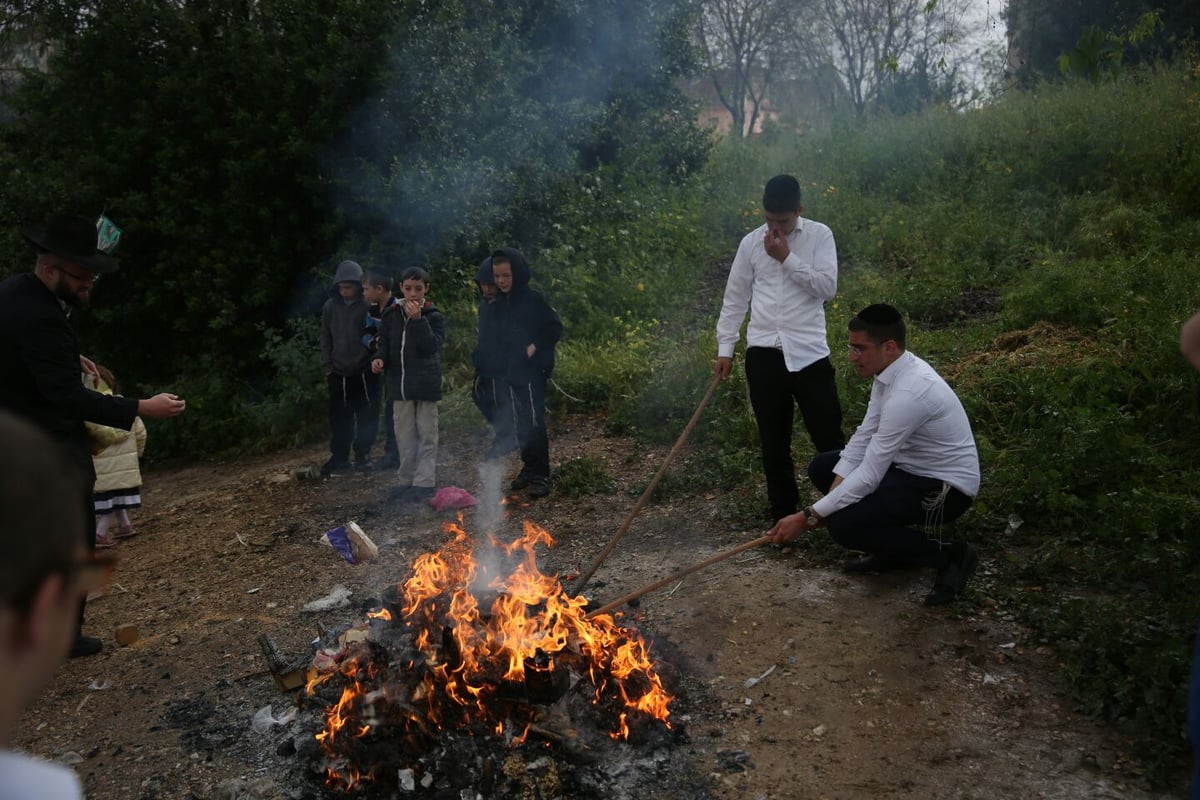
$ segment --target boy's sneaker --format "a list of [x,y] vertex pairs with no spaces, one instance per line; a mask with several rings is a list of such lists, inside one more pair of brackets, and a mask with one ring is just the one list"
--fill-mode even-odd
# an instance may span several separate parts
[[426,502],[432,498],[436,493],[436,487],[425,487],[413,486],[408,489],[407,498],[408,502],[421,503]]
[[374,470],[381,471],[394,470],[398,468],[399,464],[398,454],[394,453],[385,453],[382,459],[375,463]]
[[510,483],[509,488],[513,491],[518,491],[524,489],[530,485],[531,481],[530,477],[522,472]]
[[351,470],[351,465],[348,461],[331,458],[321,466],[320,471],[321,476],[328,477],[334,474],[347,472]]
[[550,492],[550,482],[548,478],[542,477],[529,478],[526,492],[528,496],[536,498],[547,496]]
[[372,462],[368,455],[363,457],[355,458],[353,466],[356,471],[369,471],[372,467]]

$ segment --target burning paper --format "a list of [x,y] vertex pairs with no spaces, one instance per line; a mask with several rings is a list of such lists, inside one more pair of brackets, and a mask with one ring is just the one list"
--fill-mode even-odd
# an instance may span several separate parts
[[659,724],[668,729],[670,700],[641,635],[617,624],[609,613],[588,618],[585,598],[568,596],[557,578],[543,575],[536,566],[535,547],[554,544],[548,532],[526,521],[523,536],[506,545],[491,538],[481,554],[460,523],[445,526],[452,538],[437,552],[420,555],[386,607],[370,614],[399,641],[388,646],[369,640],[351,644],[335,668],[315,675],[307,690],[330,700],[325,727],[316,737],[326,757],[328,785],[346,791],[365,781],[390,780],[402,769],[422,773],[421,757],[446,730],[477,737],[495,736],[519,746],[541,718],[539,708],[582,691],[616,740],[629,738],[633,729]]

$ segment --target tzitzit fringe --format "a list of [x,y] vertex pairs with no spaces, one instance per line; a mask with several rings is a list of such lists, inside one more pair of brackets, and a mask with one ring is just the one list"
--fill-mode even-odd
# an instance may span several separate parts
[[942,530],[944,522],[944,509],[945,501],[951,488],[950,484],[943,480],[941,490],[931,493],[922,500],[922,507],[925,512],[923,530],[927,537],[937,542],[940,548],[949,545],[942,537]]

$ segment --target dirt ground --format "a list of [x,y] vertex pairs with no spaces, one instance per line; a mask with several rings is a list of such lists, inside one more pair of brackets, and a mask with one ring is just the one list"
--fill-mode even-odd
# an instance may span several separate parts
[[[810,565],[801,554],[760,547],[649,594],[631,613],[643,631],[668,644],[672,666],[694,686],[673,719],[688,735],[673,757],[710,779],[706,796],[723,800],[794,798],[1183,798],[1184,790],[1152,796],[1135,787],[1121,741],[1071,711],[1051,690],[1052,653],[1029,643],[1025,632],[994,603],[927,610],[920,602],[931,578],[927,573],[852,577]],[[401,578],[414,556],[439,547],[444,514],[384,502],[392,476],[377,473],[299,480],[293,471],[318,465],[326,454],[316,447],[259,458],[147,469],[137,536],[119,544],[122,565],[110,592],[89,604],[87,631],[106,640],[102,655],[66,663],[22,721],[16,747],[75,765],[90,799],[294,797],[279,771],[273,742],[250,728],[252,715],[267,704],[281,712],[291,702],[269,676],[256,638],[266,632],[287,652],[306,653],[320,620],[332,624],[361,618],[361,608],[340,608],[315,617],[299,608],[343,583],[361,604]],[[629,511],[670,447],[644,451],[628,439],[607,435],[596,417],[570,417],[552,426],[552,458],[556,464],[587,456],[602,460],[624,489],[616,495],[573,498],[558,494],[507,510],[547,528],[559,543],[544,556],[543,571],[567,574],[589,565]],[[733,517],[727,497],[715,492],[646,507],[584,593],[601,601],[614,599],[765,532]],[[382,547],[379,560],[351,567],[318,540],[324,531],[353,519]],[[475,441],[443,441],[438,482],[482,494]],[[114,628],[136,624],[141,638],[129,647],[116,645]],[[985,586],[990,557],[984,546],[981,585]]]

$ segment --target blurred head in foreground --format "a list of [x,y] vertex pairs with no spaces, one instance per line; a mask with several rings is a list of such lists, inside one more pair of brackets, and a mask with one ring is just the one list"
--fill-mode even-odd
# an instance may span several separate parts
[[0,410],[0,452],[5,453],[4,475],[0,483],[0,590],[0,696],[0,749],[7,747],[26,705],[42,690],[65,657],[75,637],[81,599],[90,591],[101,588],[111,572],[112,560],[92,557],[86,547],[84,495],[87,490],[82,471],[67,458],[62,449],[29,423]]

